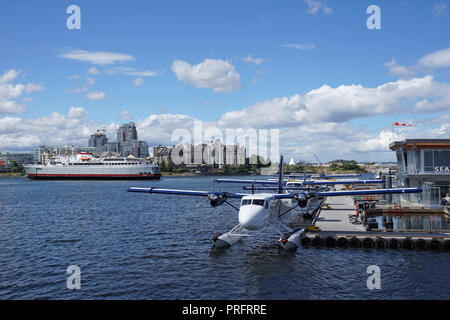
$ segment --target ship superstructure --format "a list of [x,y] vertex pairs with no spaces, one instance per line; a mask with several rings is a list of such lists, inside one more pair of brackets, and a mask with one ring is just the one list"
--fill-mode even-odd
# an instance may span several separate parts
[[24,166],[28,177],[31,179],[158,179],[162,176],[160,170],[157,164],[152,164],[149,160],[131,157],[124,157],[96,158],[90,153],[79,152],[75,155],[65,156],[58,156],[51,158],[47,165],[42,165],[37,164]]

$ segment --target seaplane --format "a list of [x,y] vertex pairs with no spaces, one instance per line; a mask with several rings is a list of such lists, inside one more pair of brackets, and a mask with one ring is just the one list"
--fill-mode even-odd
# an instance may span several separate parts
[[[422,193],[422,188],[402,188],[380,189],[352,190],[335,191],[330,189],[329,185],[323,184],[314,185],[312,180],[310,184],[297,186],[289,186],[283,179],[283,157],[281,155],[279,165],[279,175],[274,188],[274,181],[264,180],[250,180],[218,179],[214,182],[225,183],[229,182],[233,183],[252,184],[252,193],[238,193],[222,191],[208,191],[155,188],[131,187],[126,191],[142,193],[206,197],[213,208],[227,203],[238,212],[238,224],[228,232],[215,234],[210,238],[215,248],[228,248],[244,237],[250,237],[252,231],[264,229],[271,229],[280,235],[279,244],[282,249],[289,250],[295,250],[299,247],[302,235],[310,228],[314,227],[314,223],[320,213],[321,206],[327,197],[386,194]],[[285,217],[302,216],[306,223],[295,229],[290,228],[285,222]],[[230,199],[240,199],[239,207],[229,202]],[[256,188],[255,184],[270,185]],[[259,194],[255,191],[264,191]]]

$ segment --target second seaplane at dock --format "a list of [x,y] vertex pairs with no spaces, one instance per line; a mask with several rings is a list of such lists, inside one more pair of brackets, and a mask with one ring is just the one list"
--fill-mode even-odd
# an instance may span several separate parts
[[[385,194],[417,193],[422,192],[422,188],[408,188],[374,189],[336,191],[330,187],[337,184],[351,184],[382,183],[382,180],[319,180],[299,180],[283,181],[283,156],[280,157],[278,180],[268,180],[215,179],[216,183],[239,183],[244,185],[243,190],[252,190],[252,193],[238,193],[222,191],[207,191],[154,188],[130,187],[129,192],[205,197],[209,200],[211,207],[227,204],[238,212],[238,224],[228,232],[217,234],[210,238],[214,246],[220,248],[231,246],[244,237],[250,237],[252,231],[264,229],[268,231],[272,230],[280,235],[279,244],[284,249],[295,249],[299,246],[302,235],[312,226],[320,211],[321,206],[327,197]],[[305,222],[301,227],[294,229],[288,227],[282,218],[288,216],[302,216]],[[240,198],[240,204],[238,208],[227,200]]]

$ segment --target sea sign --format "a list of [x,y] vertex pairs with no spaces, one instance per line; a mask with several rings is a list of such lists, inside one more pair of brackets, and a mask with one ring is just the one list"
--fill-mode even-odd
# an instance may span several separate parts
[[446,173],[450,172],[450,167],[446,166],[442,166],[440,167],[436,167],[434,168],[434,172],[448,172]]

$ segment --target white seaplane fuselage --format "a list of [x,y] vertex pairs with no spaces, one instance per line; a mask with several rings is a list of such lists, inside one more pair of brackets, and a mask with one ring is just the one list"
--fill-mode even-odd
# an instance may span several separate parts
[[[278,231],[278,226],[283,226],[280,222],[280,214],[283,214],[297,205],[297,201],[293,199],[275,199],[273,193],[259,193],[242,197],[238,215],[238,225],[230,231],[216,236],[211,239],[216,247],[226,247],[232,245],[242,238],[249,235],[248,232],[263,229],[269,226],[274,226]],[[309,201],[308,206],[304,208],[298,208],[290,212],[286,217],[288,219],[294,215],[302,215],[306,213],[310,214],[319,207],[322,201],[321,199],[314,199]]]

